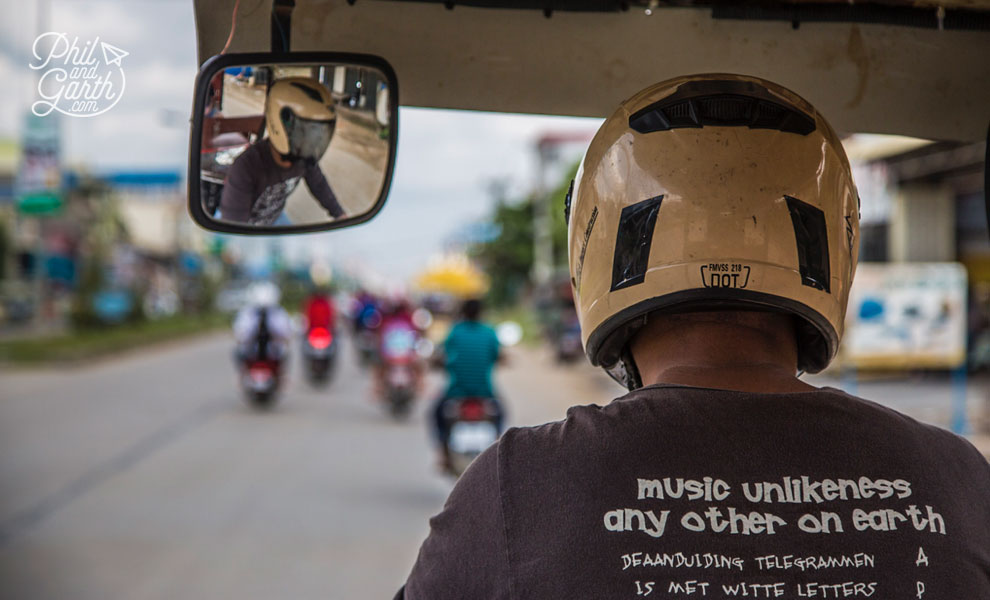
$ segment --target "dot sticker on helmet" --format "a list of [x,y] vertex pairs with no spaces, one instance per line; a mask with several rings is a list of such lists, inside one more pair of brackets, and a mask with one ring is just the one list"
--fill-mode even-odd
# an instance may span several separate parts
[[613,276],[610,291],[614,291],[642,283],[644,281],[658,213],[663,199],[663,194],[623,208],[620,217],[613,261]]
[[830,293],[830,269],[828,244],[825,217],[823,210],[790,196],[785,196],[795,233],[800,274],[804,285]]
[[709,263],[711,264],[701,266],[700,271],[703,285],[707,288],[719,287],[724,288],[745,288],[748,284],[750,272],[750,266],[737,263]]

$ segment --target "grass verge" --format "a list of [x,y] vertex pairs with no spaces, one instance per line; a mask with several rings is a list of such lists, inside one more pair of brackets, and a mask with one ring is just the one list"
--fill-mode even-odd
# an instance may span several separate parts
[[172,317],[130,325],[109,326],[99,329],[76,331],[56,336],[0,341],[0,361],[15,364],[41,364],[55,362],[71,362],[98,358],[154,344],[228,327],[230,323],[230,317],[219,313],[204,315],[177,315]]

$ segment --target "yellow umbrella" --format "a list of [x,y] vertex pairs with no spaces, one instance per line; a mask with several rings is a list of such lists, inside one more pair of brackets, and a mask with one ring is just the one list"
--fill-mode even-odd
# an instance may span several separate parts
[[479,297],[487,291],[489,283],[487,276],[478,269],[464,256],[454,255],[435,260],[421,273],[415,278],[414,285],[419,291],[426,293],[445,293],[461,298]]

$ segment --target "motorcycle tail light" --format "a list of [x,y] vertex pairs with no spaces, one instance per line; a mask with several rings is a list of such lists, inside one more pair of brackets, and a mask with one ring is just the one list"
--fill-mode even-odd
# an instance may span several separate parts
[[476,421],[483,420],[485,416],[485,409],[483,403],[478,400],[470,399],[462,402],[460,408],[460,415],[462,420],[469,421]]
[[274,369],[268,362],[260,361],[250,364],[248,370],[253,377],[265,377],[270,376],[274,373]]
[[327,328],[319,327],[315,327],[309,331],[308,336],[309,345],[318,350],[326,349],[332,343],[332,335]]

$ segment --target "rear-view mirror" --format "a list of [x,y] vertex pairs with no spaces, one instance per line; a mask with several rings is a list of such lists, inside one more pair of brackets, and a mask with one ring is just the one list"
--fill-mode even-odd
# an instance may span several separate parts
[[265,54],[221,54],[204,63],[196,83],[189,157],[189,210],[195,221],[209,230],[232,233],[271,234],[321,231],[358,224],[370,219],[382,208],[388,193],[394,162],[397,134],[397,84],[393,69],[383,60],[373,56],[329,53]]

